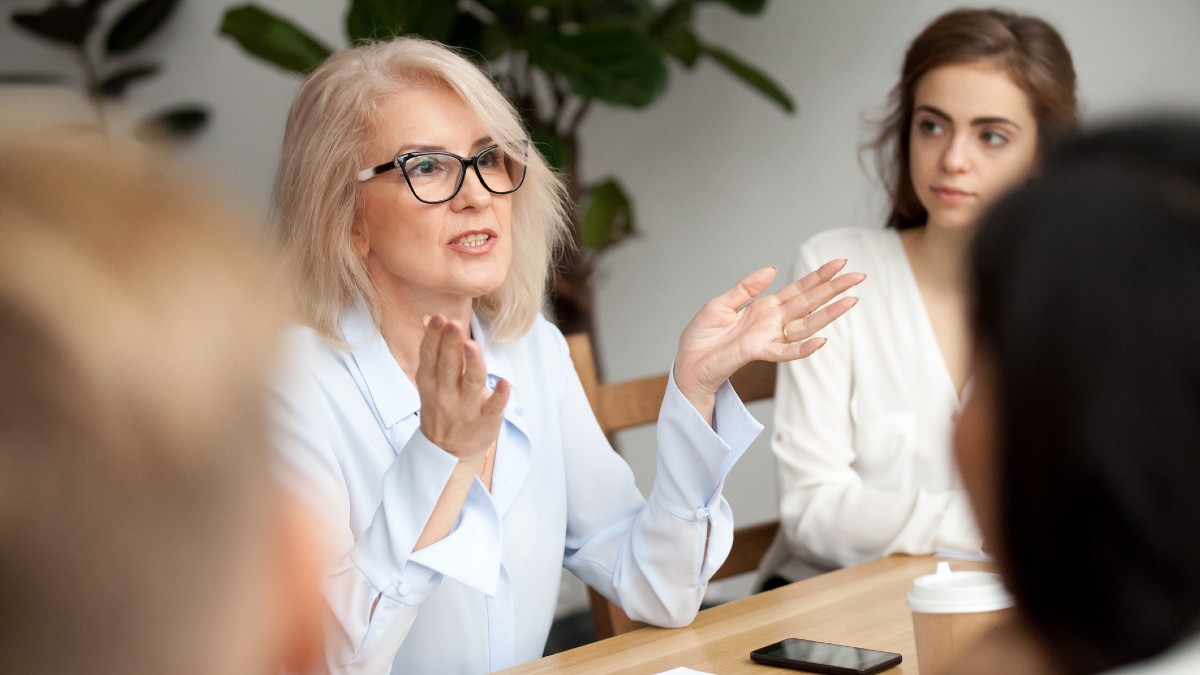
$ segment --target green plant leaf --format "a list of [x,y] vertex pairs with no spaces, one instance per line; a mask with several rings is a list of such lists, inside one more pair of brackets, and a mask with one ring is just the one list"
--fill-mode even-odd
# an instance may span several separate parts
[[246,51],[252,55],[290,71],[305,75],[325,60],[330,55],[331,50],[299,27],[254,5],[243,5],[227,10],[219,32],[234,39]]
[[529,3],[521,0],[476,0],[478,4],[492,14],[495,18],[493,23],[510,26],[519,21],[522,13],[529,8]]
[[603,24],[623,24],[629,26],[647,27],[653,20],[657,13],[653,4],[646,0],[589,0],[585,2],[574,2],[566,4],[574,5],[576,10],[580,12],[581,24],[592,26]]
[[683,0],[674,3],[665,8],[652,25],[651,30],[659,45],[664,51],[674,57],[689,69],[693,67],[702,53],[701,44],[691,29],[694,3],[690,0]]
[[408,0],[404,2],[393,0],[353,0],[346,16],[346,30],[352,44],[366,40],[387,38],[395,35],[416,34],[442,42],[447,42],[453,30],[458,12],[456,0]]
[[191,138],[201,131],[208,121],[208,111],[202,107],[194,105],[172,107],[140,122],[134,131],[136,137],[149,141],[176,141]]
[[158,65],[141,64],[126,67],[107,77],[99,83],[97,89],[100,94],[109,98],[120,98],[131,83],[154,75],[160,70]]
[[446,42],[451,45],[468,50],[468,56],[479,63],[480,59],[486,61],[500,56],[508,47],[507,39],[500,27],[490,23],[485,23],[471,13],[460,13],[457,18],[450,35]]
[[549,74],[564,77],[570,92],[581,97],[597,99],[611,105],[637,107],[645,107],[660,97],[666,89],[668,74],[662,50],[645,34],[631,28],[609,26],[588,29],[572,34],[541,32],[529,37],[528,50],[531,63]]
[[351,44],[403,34],[404,30],[405,14],[402,3],[385,0],[352,0],[345,18],[345,30]]
[[764,10],[767,0],[717,0],[743,14],[759,14]]
[[635,233],[632,204],[628,196],[615,178],[609,178],[593,187],[582,205],[581,238],[583,246],[595,250],[602,250],[619,242],[626,237]]
[[794,113],[796,107],[789,94],[784,90],[762,71],[746,63],[727,51],[713,46],[703,46],[704,52],[749,86],[757,90],[776,103],[788,113]]
[[77,6],[56,4],[41,11],[30,12],[16,11],[11,14],[10,19],[15,25],[43,38],[56,42],[78,47],[85,42],[95,25],[99,7],[103,2],[89,2]]
[[178,0],[141,0],[125,11],[116,21],[108,33],[105,44],[106,52],[111,55],[124,54],[137,47],[164,25],[178,4]]
[[561,172],[569,165],[569,155],[566,144],[560,135],[550,126],[544,123],[540,123],[531,130],[531,137],[535,147],[555,170]]

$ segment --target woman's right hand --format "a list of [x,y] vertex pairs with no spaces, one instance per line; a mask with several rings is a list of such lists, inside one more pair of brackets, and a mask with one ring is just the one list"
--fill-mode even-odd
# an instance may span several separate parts
[[498,380],[492,392],[486,387],[487,373],[480,345],[466,336],[464,327],[457,322],[446,320],[441,314],[430,317],[426,325],[420,349],[416,383],[421,403],[420,418],[420,431],[434,444],[458,458],[460,462],[482,461],[488,451],[497,441],[511,387],[504,379]]

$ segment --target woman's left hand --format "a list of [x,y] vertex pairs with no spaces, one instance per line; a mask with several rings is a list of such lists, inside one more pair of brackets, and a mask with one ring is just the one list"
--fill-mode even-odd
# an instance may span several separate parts
[[717,388],[737,370],[753,360],[783,362],[808,357],[825,343],[825,339],[812,336],[854,306],[858,298],[848,297],[826,305],[831,299],[866,279],[862,273],[838,274],[846,264],[846,260],[833,260],[771,295],[756,297],[769,286],[776,275],[775,267],[760,269],[743,278],[733,288],[705,304],[684,330],[681,336],[674,368],[675,381],[683,394],[710,423]]

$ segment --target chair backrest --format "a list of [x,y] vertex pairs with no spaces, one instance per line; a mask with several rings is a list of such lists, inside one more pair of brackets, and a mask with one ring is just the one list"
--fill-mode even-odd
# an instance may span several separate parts
[[[668,381],[668,375],[664,373],[620,382],[600,383],[590,338],[587,334],[580,333],[566,336],[571,356],[590,404],[603,431],[610,436],[615,432],[656,422]],[[779,526],[778,521],[735,529],[733,547],[726,561],[712,578],[716,580],[755,571],[773,541]],[[729,380],[744,403],[774,397],[776,364],[756,360],[736,372]],[[597,638],[602,639],[632,630],[643,625],[628,618],[619,607],[589,588],[592,612]]]

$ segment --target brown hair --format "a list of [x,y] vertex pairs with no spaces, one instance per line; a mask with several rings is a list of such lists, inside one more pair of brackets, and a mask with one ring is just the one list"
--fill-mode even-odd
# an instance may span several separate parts
[[960,9],[943,14],[927,26],[912,42],[907,50],[899,81],[889,96],[890,113],[880,122],[877,135],[868,147],[875,152],[880,177],[890,196],[892,207],[886,226],[902,229],[924,225],[928,215],[912,187],[909,152],[911,127],[916,87],[925,74],[941,66],[988,60],[1000,67],[1027,96],[1038,127],[1038,148],[1045,148],[1048,141],[1075,130],[1079,124],[1075,73],[1071,56],[1059,33],[1043,19],[999,9]]

